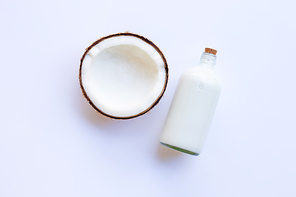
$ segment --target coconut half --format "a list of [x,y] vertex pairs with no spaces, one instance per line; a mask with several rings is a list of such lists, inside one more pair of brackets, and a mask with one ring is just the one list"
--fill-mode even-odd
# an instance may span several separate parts
[[111,34],[94,42],[91,46],[87,48],[81,59],[79,78],[82,91],[85,97],[89,102],[92,107],[102,114],[111,118],[118,119],[130,119],[144,114],[153,108],[159,101],[165,92],[168,80],[168,68],[166,60],[159,48],[149,40],[136,34],[128,33]]

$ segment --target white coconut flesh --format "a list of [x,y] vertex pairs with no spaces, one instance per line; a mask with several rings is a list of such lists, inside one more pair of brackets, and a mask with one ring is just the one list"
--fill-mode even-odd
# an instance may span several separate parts
[[149,109],[162,94],[165,89],[167,81],[165,63],[158,51],[152,45],[137,37],[133,36],[119,35],[103,40],[89,50],[83,60],[81,70],[81,81],[85,92],[93,104],[101,111],[109,116],[122,118],[135,116]]

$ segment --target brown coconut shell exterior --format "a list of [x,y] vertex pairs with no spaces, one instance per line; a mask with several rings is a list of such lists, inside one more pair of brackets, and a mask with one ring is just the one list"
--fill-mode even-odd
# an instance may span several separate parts
[[[113,34],[103,37],[99,39],[93,43],[87,48],[86,49],[80,61],[79,76],[79,81],[82,92],[82,93],[89,103],[95,110],[103,115],[112,119],[125,120],[135,118],[147,113],[148,112],[154,107],[158,104],[164,93],[166,89],[168,81],[169,75],[169,70],[166,59],[162,52],[161,51],[153,42],[146,38],[137,34],[132,33],[128,32],[124,32],[126,33],[121,33]],[[164,86],[161,93],[160,94],[156,100],[144,111],[132,116],[124,117],[113,116],[102,111],[98,108],[96,107],[87,94],[83,86],[82,81],[82,75],[81,77],[82,71],[82,65],[85,57],[91,48],[93,47],[104,40],[105,40],[112,37],[116,37],[117,36],[131,36],[139,38],[145,42],[151,45],[160,55],[161,56],[165,66],[166,73],[166,77]]]

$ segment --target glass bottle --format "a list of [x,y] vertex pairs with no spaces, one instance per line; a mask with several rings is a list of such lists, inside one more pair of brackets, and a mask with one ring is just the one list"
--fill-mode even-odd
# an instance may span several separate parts
[[217,76],[213,70],[216,60],[216,56],[217,50],[206,48],[204,53],[202,54],[199,65],[188,69],[180,77],[177,88],[168,113],[161,137],[160,143],[164,145],[179,151],[193,155],[199,155],[202,149],[211,123],[221,90],[221,86]]

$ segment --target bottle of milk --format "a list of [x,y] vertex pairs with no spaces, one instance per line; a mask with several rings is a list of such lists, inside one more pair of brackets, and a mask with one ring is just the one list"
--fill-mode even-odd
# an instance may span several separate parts
[[181,76],[172,102],[167,117],[161,137],[160,142],[164,145],[179,151],[193,155],[199,155],[203,146],[211,123],[221,90],[221,86],[217,77],[213,70],[216,60],[216,56],[217,50],[206,48],[204,53],[202,54],[199,65],[188,69]]

